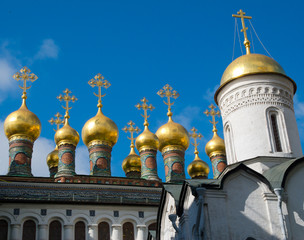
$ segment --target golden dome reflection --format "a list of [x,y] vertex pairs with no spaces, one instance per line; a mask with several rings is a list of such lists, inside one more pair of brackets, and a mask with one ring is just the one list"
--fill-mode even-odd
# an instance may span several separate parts
[[103,114],[100,108],[99,107],[97,114],[86,122],[82,130],[82,138],[84,143],[88,146],[93,142],[98,141],[105,142],[111,146],[112,147],[115,145],[118,139],[118,130],[117,126],[114,121],[107,117]]
[[144,147],[151,148],[157,150],[159,146],[159,140],[157,136],[149,130],[147,126],[145,126],[145,128],[143,132],[136,138],[136,142],[135,142],[137,150],[140,151],[142,150],[140,149]]
[[293,83],[294,87],[294,92],[296,92],[296,84],[292,79],[288,77],[282,67],[273,59],[267,56],[260,54],[246,54],[248,55],[243,55],[234,60],[226,69],[223,74],[222,77],[219,89],[215,92],[215,100],[220,89],[230,82],[238,78],[249,75],[256,74],[270,73],[277,74],[281,75],[287,78]]
[[181,125],[177,123],[173,122],[173,120],[169,116],[169,121],[165,124],[163,125],[157,130],[156,135],[158,138],[160,143],[159,146],[159,151],[162,151],[163,148],[167,146],[174,145],[180,146],[186,150],[189,146],[190,140],[188,131]]
[[210,171],[210,169],[207,163],[200,159],[198,155],[196,154],[194,161],[193,161],[189,164],[187,169],[188,173],[191,178],[207,178]]
[[49,168],[58,167],[59,159],[57,146],[56,149],[51,152],[47,155],[47,164]]
[[68,120],[67,118],[66,118],[64,126],[56,131],[55,136],[55,142],[57,146],[59,146],[63,144],[71,144],[75,146],[76,147],[78,143],[80,138],[78,132],[69,125]]
[[206,154],[210,157],[217,154],[225,154],[225,143],[223,139],[219,137],[216,131],[215,131],[213,136],[211,140],[206,144],[205,148]]
[[123,160],[122,167],[123,169],[126,174],[130,172],[141,172],[141,163],[140,156],[136,154],[133,147],[132,147],[129,155]]
[[21,106],[18,110],[11,113],[5,120],[4,124],[4,128],[5,134],[9,140],[16,137],[17,138],[24,138],[29,140],[33,142],[38,138],[41,132],[41,124],[39,119],[33,112],[29,111],[26,105],[25,100],[24,98]]

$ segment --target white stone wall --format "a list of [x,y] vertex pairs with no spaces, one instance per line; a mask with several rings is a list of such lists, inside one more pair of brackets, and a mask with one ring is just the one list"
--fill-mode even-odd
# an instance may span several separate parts
[[[147,238],[149,225],[156,222],[157,216],[157,207],[135,206],[88,205],[84,204],[80,205],[47,204],[13,203],[0,204],[0,219],[4,219],[8,221],[9,225],[9,239],[14,240],[20,240],[22,235],[22,228],[24,221],[30,219],[36,221],[37,231],[37,240],[48,240],[48,231],[50,222],[54,220],[59,220],[62,224],[62,239],[69,240],[74,240],[74,225],[79,220],[85,221],[87,232],[86,240],[93,240],[98,239],[98,224],[103,221],[105,221],[109,223],[111,231],[111,239],[116,240],[122,239],[122,225],[126,222],[132,222],[134,226],[135,240],[142,240]],[[20,215],[13,215],[13,209],[20,208]],[[41,209],[47,209],[47,216],[41,216]],[[66,216],[66,209],[72,210],[72,216]],[[119,217],[113,217],[113,211],[119,211]],[[144,218],[139,217],[138,211],[144,211]],[[95,210],[95,216],[91,217],[89,213],[90,210]]]
[[[223,121],[225,142],[227,151],[227,160],[229,165],[230,164],[259,156],[286,157],[298,157],[302,156],[302,151],[293,106],[293,84],[285,77],[273,74],[255,75],[245,76],[233,81],[225,86],[219,93],[217,98]],[[268,114],[269,110],[278,111],[278,126],[283,152],[277,152],[275,150],[271,128],[269,130],[270,120]],[[228,132],[228,126],[230,129],[230,135]]]
[[[204,232],[205,240],[209,240],[213,239],[220,240],[225,240],[229,239],[238,240],[244,240],[249,237],[256,239],[282,239],[277,206],[277,198],[275,194],[270,191],[269,187],[256,177],[242,170],[239,170],[225,179],[223,189],[217,190],[213,190],[209,189],[205,192],[203,208],[200,221],[200,231]],[[179,220],[179,227],[181,231],[180,235],[175,232],[170,232],[171,235],[162,235],[162,240],[172,239],[195,240],[193,233],[194,228],[197,223],[198,205],[197,199],[192,195],[190,187],[188,187],[184,203],[184,213]]]
[[288,230],[288,239],[303,239],[304,233],[304,190],[303,186],[304,166],[304,162],[293,169],[289,174],[286,180],[285,185],[285,193],[286,193],[283,197],[283,211],[285,226]]
[[[165,206],[163,210],[160,229],[160,235],[162,240],[175,240],[177,235],[175,230],[173,227],[172,223],[169,219],[169,215],[172,214],[176,214],[176,206],[174,198],[168,193],[166,195],[166,201],[164,205]],[[177,218],[176,224],[179,225],[179,221]]]

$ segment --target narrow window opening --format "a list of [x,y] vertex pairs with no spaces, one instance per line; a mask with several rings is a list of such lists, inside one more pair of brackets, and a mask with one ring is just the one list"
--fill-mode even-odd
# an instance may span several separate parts
[[279,132],[277,120],[277,118],[276,114],[271,114],[271,120],[272,128],[274,139],[275,146],[276,150],[276,152],[282,152],[282,148]]
[[52,221],[49,227],[49,240],[61,240],[62,238],[62,227],[61,223],[57,220],[53,221]]
[[106,222],[101,222],[100,224],[99,222],[98,229],[98,240],[110,240],[110,225]]
[[23,227],[22,240],[35,240],[36,238],[36,223],[32,220],[26,220],[28,221],[24,222]]
[[127,222],[123,224],[123,240],[134,240],[135,236],[134,233],[134,228],[132,223],[131,222]]
[[0,220],[0,240],[7,240],[8,238],[8,225],[7,221],[3,220]]
[[78,221],[75,225],[75,240],[84,240],[86,239],[85,235],[86,237],[86,227],[84,222],[82,221]]

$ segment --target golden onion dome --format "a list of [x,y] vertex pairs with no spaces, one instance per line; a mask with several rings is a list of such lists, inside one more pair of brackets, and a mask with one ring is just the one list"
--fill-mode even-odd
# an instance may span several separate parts
[[169,121],[165,124],[163,125],[157,130],[156,135],[158,138],[160,143],[159,145],[159,149],[161,152],[163,148],[167,146],[174,145],[182,147],[185,151],[189,146],[189,141],[190,143],[189,135],[188,131],[181,125],[177,123],[174,122],[170,116],[169,117]]
[[112,147],[115,145],[118,139],[118,130],[117,126],[114,121],[107,117],[103,114],[100,108],[99,108],[97,113],[96,116],[88,120],[85,124],[82,130],[82,139],[88,148],[89,147],[91,143],[98,142],[102,142],[107,144]]
[[25,100],[24,98],[21,106],[18,110],[11,113],[5,120],[4,124],[4,128],[5,134],[9,140],[16,138],[24,138],[29,140],[33,142],[38,138],[41,132],[41,124],[39,119],[33,112],[29,111],[26,105]]
[[55,149],[56,150],[54,150],[47,155],[47,164],[49,168],[58,167],[59,159],[57,145]]
[[123,160],[122,167],[123,169],[126,174],[130,172],[141,172],[141,163],[140,156],[135,153],[134,148],[131,148],[131,150],[128,156]]
[[225,151],[225,143],[223,139],[219,137],[216,131],[214,131],[214,134],[211,140],[206,144],[205,148],[206,154],[210,157],[211,157],[218,154],[226,154]]
[[236,59],[227,67],[222,76],[220,86],[215,95],[215,99],[220,89],[230,82],[238,78],[249,75],[258,74],[269,73],[278,74],[283,76],[287,78],[293,83],[294,87],[294,92],[296,92],[296,84],[292,79],[288,77],[282,67],[273,59],[264,55],[260,54],[247,54],[241,56]]
[[143,132],[136,138],[136,142],[135,142],[137,150],[140,151],[143,147],[150,148],[157,150],[159,146],[159,140],[157,136],[148,129],[148,126],[145,126],[145,128]]
[[207,178],[210,171],[208,164],[199,158],[198,154],[196,154],[195,157],[194,161],[193,161],[189,164],[187,169],[188,173],[191,178]]
[[66,118],[64,126],[56,131],[55,136],[55,142],[57,146],[59,146],[63,144],[70,144],[75,146],[76,147],[78,143],[80,138],[78,132],[70,126],[68,122],[68,118]]

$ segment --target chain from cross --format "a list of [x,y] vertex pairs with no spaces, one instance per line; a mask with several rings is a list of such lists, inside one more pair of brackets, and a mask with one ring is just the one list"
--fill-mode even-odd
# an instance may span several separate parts
[[65,101],[66,103],[66,107],[62,106],[66,111],[65,116],[64,116],[67,120],[69,117],[69,110],[73,107],[69,107],[69,102],[73,102],[73,103],[78,100],[75,96],[72,96],[68,95],[72,92],[68,89],[67,89],[62,92],[66,94],[64,95],[61,94],[56,98],[60,101]]
[[134,136],[134,132],[138,133],[139,131],[140,133],[140,129],[138,127],[134,127],[135,124],[131,119],[129,123],[126,123],[130,126],[129,127],[125,126],[122,130],[127,133],[129,132],[130,133],[130,137],[127,138],[130,140],[131,140],[131,147],[134,147],[134,140],[135,140]]
[[108,82],[108,81],[104,79],[104,75],[103,77],[99,72],[95,77],[90,80],[89,80],[88,84],[92,87],[98,86],[98,94],[94,93],[95,96],[98,97],[98,107],[101,108],[102,106],[101,102],[101,98],[105,96],[107,94],[102,95],[101,93],[101,89],[102,87],[106,89],[112,85]]
[[164,103],[168,106],[168,114],[167,114],[169,117],[172,116],[171,107],[174,103],[173,101],[171,104],[171,98],[177,99],[179,97],[179,93],[172,88],[169,84],[166,84],[162,89],[157,92],[158,95],[163,98],[163,97],[167,97],[167,103],[164,99]]
[[34,73],[30,73],[32,72],[25,66],[18,72],[13,75],[13,78],[18,81],[22,81],[23,82],[23,86],[19,86],[22,90],[23,88],[23,93],[22,98],[25,99],[26,99],[26,90],[30,89],[31,86],[28,86],[27,88],[27,82],[33,82],[37,80],[38,78]]
[[147,119],[151,116],[147,114],[148,109],[149,110],[152,111],[154,109],[154,105],[153,107],[151,103],[150,105],[147,104],[148,100],[144,97],[145,98],[141,99],[142,104],[138,103],[138,104],[134,106],[139,110],[141,110],[141,108],[144,112],[144,114],[141,114],[142,118],[143,116],[145,120],[144,122],[144,126],[148,126],[149,125]]
[[193,153],[198,154],[198,152],[197,148],[199,144],[197,141],[197,139],[200,139],[204,136],[200,133],[197,133],[198,130],[194,127],[191,129],[190,137],[193,138],[194,142],[195,143],[191,143],[195,148],[195,152]]
[[55,117],[57,118],[53,119],[55,118],[51,118],[48,122],[52,125],[55,124],[57,129],[54,129],[55,132],[61,127],[59,126],[64,124],[64,120],[60,118],[63,116],[61,115],[58,111],[56,115],[55,113]]
[[209,110],[205,110],[204,114],[207,116],[211,115],[210,116],[212,117],[212,121],[209,122],[213,125],[213,131],[217,131],[216,126],[216,124],[219,122],[215,120],[215,116],[219,116],[218,117],[220,116],[220,111],[216,111],[215,109],[216,107],[212,104],[208,107],[210,108],[210,112]]
[[250,16],[245,16],[245,12],[241,11],[243,10],[241,8],[240,11],[236,13],[240,15],[233,14],[232,17],[239,18],[241,18],[242,26],[241,32],[245,33],[244,34],[244,43],[246,50],[246,54],[250,54],[250,43],[248,39],[247,34],[248,27],[245,26],[245,22],[244,19],[252,19],[252,17]]

